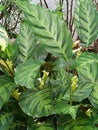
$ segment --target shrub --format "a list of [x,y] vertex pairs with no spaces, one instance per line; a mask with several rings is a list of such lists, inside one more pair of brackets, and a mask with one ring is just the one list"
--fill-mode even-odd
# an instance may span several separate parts
[[[31,130],[57,130],[55,129],[62,130],[83,130],[87,129],[92,130],[96,130],[97,128],[98,115],[97,111],[98,107],[98,65],[98,61],[97,51],[96,54],[92,43],[94,42],[97,37],[98,31],[98,22],[97,24],[98,14],[95,6],[91,0],[82,0],[78,1],[75,9],[74,22],[75,27],[79,36],[80,41],[81,42],[77,41],[73,44],[72,36],[65,22],[60,19],[57,15],[50,11],[39,6],[30,4],[28,1],[24,1],[22,0],[18,1],[14,1],[17,6],[22,12],[24,16],[24,20],[22,21],[20,31],[17,38],[13,44],[8,43],[4,50],[3,48],[3,43],[0,43],[1,47],[0,66],[0,106],[1,110],[0,124],[0,128],[3,130],[9,129],[8,130],[24,129]],[[0,31],[0,35],[4,39],[4,31]],[[92,47],[94,52],[89,49]]]

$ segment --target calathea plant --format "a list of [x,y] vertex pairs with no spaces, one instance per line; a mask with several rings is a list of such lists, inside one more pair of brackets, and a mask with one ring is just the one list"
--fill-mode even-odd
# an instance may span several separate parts
[[24,21],[22,21],[20,31],[18,36],[14,43],[10,44],[8,40],[7,34],[4,29],[0,27],[0,44],[1,48],[0,57],[0,109],[0,129],[5,130],[21,130],[19,129],[28,130],[88,130],[97,130],[98,115],[97,111],[98,107],[98,58],[97,54],[93,52],[88,52],[91,45],[97,37],[98,33],[98,14],[94,5],[91,0],[79,0],[75,9],[74,20],[74,24],[76,28],[80,41],[79,45],[77,45],[81,47],[74,55],[73,50],[73,46],[74,46],[70,31],[69,31],[65,22],[63,21],[56,15],[50,11],[39,6],[30,4],[28,1],[19,0],[15,0],[14,2],[22,12],[24,17]]

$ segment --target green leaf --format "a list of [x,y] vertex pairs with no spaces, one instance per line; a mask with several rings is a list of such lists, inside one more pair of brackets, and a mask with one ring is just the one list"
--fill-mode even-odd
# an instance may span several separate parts
[[68,104],[63,100],[61,101],[57,101],[55,107],[55,112],[58,114],[67,114],[71,115],[74,120],[75,120],[76,116],[79,106],[80,105],[74,106],[72,106]]
[[5,7],[4,5],[0,5],[0,14],[2,12]]
[[77,86],[76,90],[73,95],[73,101],[81,101],[89,97],[90,94],[93,88],[93,84],[94,85],[92,81],[90,81],[92,80],[88,78],[85,74],[83,76],[80,72],[79,74],[79,78],[78,87]]
[[83,114],[81,118],[81,115],[78,116],[80,117],[75,120],[72,120],[67,123],[65,123],[64,130],[90,130],[88,129],[92,130],[96,130],[94,123],[88,118],[83,117]]
[[49,53],[45,50],[41,44],[40,44],[38,45],[37,46],[34,50],[33,53],[34,60],[35,59],[45,60],[48,54]]
[[[91,103],[94,104],[92,105],[97,107],[98,105],[97,106],[98,102],[97,104],[98,100],[97,94],[98,78],[98,57],[97,55],[93,53],[86,52],[82,54],[76,61],[76,68],[78,72],[79,82],[78,81],[78,86],[76,90],[73,94],[72,99],[74,101],[81,101],[87,98],[89,98]],[[69,102],[70,98],[70,91],[68,88],[68,90],[63,97],[63,99],[68,100]]]
[[77,60],[77,69],[82,81],[82,84],[86,84],[87,87],[84,92],[85,94],[85,91],[90,91],[92,92],[88,95],[89,97],[89,99],[93,106],[97,108],[98,108],[98,95],[97,97],[98,93],[98,56],[96,54],[92,53],[83,53]]
[[95,129],[90,126],[75,126],[71,129],[74,130],[97,130]]
[[5,52],[8,58],[14,60],[17,56],[18,51],[17,44],[15,43],[11,44],[8,44],[7,48],[6,48]]
[[62,99],[62,98],[65,94],[68,89],[68,81],[67,83],[68,79],[69,76],[68,75],[72,76],[66,72],[65,69],[60,69],[59,67],[59,70],[57,74],[55,75],[56,77],[56,79],[52,79],[50,80],[52,88],[52,90],[54,94],[55,99],[58,100]]
[[0,114],[0,130],[9,130],[9,126],[12,124],[13,120],[14,119],[12,114],[10,113],[6,113],[4,114]]
[[80,36],[80,32],[79,23],[79,19],[80,7],[80,0],[78,0],[75,7],[74,14],[74,21],[75,27],[77,31],[79,36]]
[[29,59],[31,60],[28,60],[25,62],[18,65],[15,70],[15,78],[14,79],[16,84],[22,86],[24,86],[28,88],[34,88],[34,84],[33,83],[37,74],[40,67],[44,62],[43,61],[33,60]]
[[[98,108],[98,82],[96,85],[96,82],[92,92],[91,93],[89,97],[89,99],[92,105],[96,108]],[[98,80],[98,79],[97,78],[97,80]]]
[[57,80],[56,78],[55,83],[53,86],[57,86],[52,88],[57,90],[59,91],[55,92],[57,96],[58,101],[59,100],[62,99],[63,96],[66,92],[68,88],[68,81],[67,83],[69,75],[65,70],[66,69],[59,69],[57,76]]
[[11,93],[14,89],[16,85],[14,83],[12,80],[13,79],[9,79],[11,78],[7,76],[0,76],[0,110],[1,108],[9,99]]
[[60,87],[64,88],[67,87],[67,83],[68,73],[63,69],[59,69],[58,74],[57,76],[59,77],[57,77],[59,82]]
[[79,2],[78,0],[75,11],[74,20],[75,26],[80,39],[81,43],[84,47],[87,47],[92,44],[95,39],[97,38],[98,32],[98,24],[97,20],[98,18],[98,14],[94,4],[93,4],[91,0],[86,1],[84,0],[80,0]]
[[30,130],[34,130],[32,129],[37,130],[55,130],[53,126],[51,124],[47,124],[42,123],[38,124],[34,125],[36,124],[32,124],[28,125],[27,129]]
[[97,55],[93,53],[86,52],[84,53],[78,58],[76,62],[77,66],[76,67],[78,71],[79,72],[80,72],[85,75],[94,82],[96,79],[96,77],[98,72],[97,71],[98,57]]
[[67,60],[68,60],[68,58],[72,56],[72,39],[71,34],[68,29],[66,24],[65,23],[65,22],[58,18],[59,17],[48,10],[44,9],[39,6],[33,5],[28,2],[24,1],[16,1],[15,3],[23,12],[26,20],[32,24],[32,28],[31,28],[34,32],[34,33],[40,42],[47,51],[55,55],[62,57]]
[[53,9],[53,13],[54,13],[59,16],[60,19],[63,19],[63,14],[65,13],[62,12],[63,4],[59,4],[57,8],[54,10]]
[[53,70],[59,70],[59,68],[65,69],[66,67],[66,61],[64,59],[60,58],[56,59],[53,63],[56,65],[53,67]]
[[55,129],[49,126],[42,126],[36,129],[37,130],[53,130]]
[[19,50],[18,60],[21,62],[25,62],[27,60],[32,57],[32,54],[34,50],[37,45],[36,41],[35,40],[33,30],[31,29],[32,27],[33,26],[29,24],[29,23],[26,22],[22,23],[22,24],[19,35],[18,34],[17,42]]
[[[75,126],[71,129],[74,130],[81,130],[82,128],[82,126]],[[84,130],[84,129],[83,128],[83,130]]]
[[53,104],[51,90],[48,88],[44,88],[44,89],[36,91],[32,91],[32,90],[24,92],[25,93],[21,94],[19,101],[19,104],[21,108],[27,115],[36,117],[47,116],[53,114]]

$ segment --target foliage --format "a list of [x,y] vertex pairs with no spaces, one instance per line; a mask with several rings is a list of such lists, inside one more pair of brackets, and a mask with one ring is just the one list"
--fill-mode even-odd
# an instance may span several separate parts
[[[56,14],[52,11],[43,8],[37,5],[32,5],[29,1],[25,0],[13,0],[14,5],[21,11],[23,15],[23,20],[21,24],[19,33],[13,44],[9,43],[8,37],[6,32],[4,28],[0,27],[0,39],[4,39],[0,41],[1,48],[0,49],[0,115],[0,129],[3,130],[32,130],[30,129],[39,130],[77,130],[83,130],[87,129],[92,130],[97,130],[98,122],[98,59],[98,55],[94,51],[90,50],[91,45],[93,46],[93,42],[96,40],[98,32],[97,25],[98,14],[94,3],[92,3],[92,0],[79,0],[75,9],[74,20],[74,24],[76,28],[80,41],[77,46],[73,45],[73,41],[71,33],[68,28],[66,23]],[[0,8],[1,12],[3,9],[3,5]]]

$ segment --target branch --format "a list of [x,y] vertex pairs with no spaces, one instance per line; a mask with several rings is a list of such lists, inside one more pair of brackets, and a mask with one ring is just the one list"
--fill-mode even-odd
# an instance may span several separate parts
[[69,10],[68,9],[69,7],[68,0],[66,0],[67,12],[66,19],[67,23],[67,27],[69,22],[68,14]]
[[43,6],[42,1],[40,0],[40,2],[41,8]]
[[73,0],[71,0],[70,11],[70,16],[69,27],[71,32],[72,32],[73,20]]

